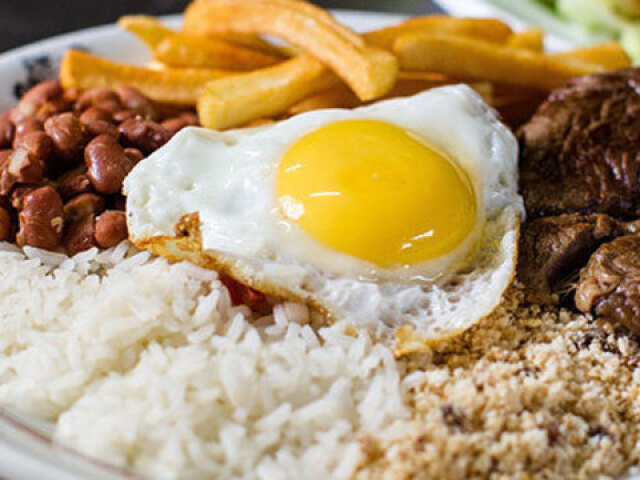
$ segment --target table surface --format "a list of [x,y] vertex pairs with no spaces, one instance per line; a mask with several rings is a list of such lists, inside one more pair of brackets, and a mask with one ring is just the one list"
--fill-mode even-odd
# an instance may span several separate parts
[[[67,0],[0,0],[0,52],[40,39],[57,34],[97,25],[113,22],[120,16],[124,14],[141,13],[159,15],[181,12],[190,0],[93,0],[89,1]],[[318,0],[314,2],[326,7],[334,8],[374,10],[418,14],[430,13],[438,11],[430,0]]]

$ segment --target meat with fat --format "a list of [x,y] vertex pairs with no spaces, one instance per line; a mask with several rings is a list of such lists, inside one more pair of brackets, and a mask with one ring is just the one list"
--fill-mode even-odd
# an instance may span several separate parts
[[582,270],[576,291],[575,300],[576,306],[584,312],[602,316],[624,325],[635,333],[640,335],[640,235],[635,234],[621,237],[603,245],[592,255],[586,267]]
[[604,242],[620,235],[626,230],[625,225],[606,215],[601,214],[591,215],[568,214],[564,215],[540,218],[532,221],[525,226],[521,240],[519,268],[518,272],[519,278],[527,287],[527,300],[533,303],[546,304],[555,304],[558,300],[558,291],[562,289],[562,284],[576,276],[578,271],[588,260],[591,254]]

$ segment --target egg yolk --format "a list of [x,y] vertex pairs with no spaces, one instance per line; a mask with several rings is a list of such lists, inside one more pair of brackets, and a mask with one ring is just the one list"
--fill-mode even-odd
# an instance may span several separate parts
[[286,152],[279,165],[277,187],[281,209],[285,217],[294,221],[315,240],[336,251],[385,267],[420,263],[443,255],[455,249],[473,228],[477,212],[474,189],[464,171],[413,133],[386,122],[374,120],[346,120],[326,125],[298,139]]

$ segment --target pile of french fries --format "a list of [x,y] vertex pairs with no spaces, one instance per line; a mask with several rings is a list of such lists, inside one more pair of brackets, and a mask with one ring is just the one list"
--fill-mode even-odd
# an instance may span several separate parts
[[321,108],[351,108],[384,98],[410,95],[434,87],[463,82],[472,86],[514,126],[525,120],[549,91],[564,84],[573,77],[631,66],[631,62],[618,43],[610,43],[554,55],[545,54],[543,32],[539,30],[516,32],[499,20],[432,16],[418,17],[384,29],[358,34],[340,23],[328,12],[304,0],[195,0],[187,7],[181,32],[170,29],[153,17],[129,16],[120,19],[119,25],[139,38],[152,51],[153,61],[146,67],[120,64],[79,51],[69,51],[63,61],[60,74],[64,88],[85,88],[133,86],[157,102],[196,106],[203,126],[220,129],[258,124]]

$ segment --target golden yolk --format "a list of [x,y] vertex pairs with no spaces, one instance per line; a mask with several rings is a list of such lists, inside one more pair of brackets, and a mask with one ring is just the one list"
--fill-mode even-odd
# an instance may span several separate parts
[[466,174],[456,165],[408,131],[386,122],[374,120],[348,120],[330,124],[301,137],[286,152],[279,166],[277,188],[284,215],[295,222],[314,239],[333,250],[385,267],[419,263],[441,256],[455,249],[473,228],[477,211],[474,190]]

